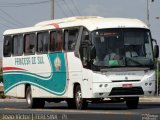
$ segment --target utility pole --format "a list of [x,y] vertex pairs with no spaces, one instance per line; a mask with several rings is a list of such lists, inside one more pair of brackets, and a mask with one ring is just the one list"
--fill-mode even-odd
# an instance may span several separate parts
[[54,0],[51,0],[51,19],[54,19]]
[[150,18],[149,13],[149,0],[147,0],[147,24],[150,28],[149,16]]
[[157,96],[159,96],[159,78],[158,80],[159,76],[159,62],[157,58],[157,82],[156,82],[157,84],[156,89],[157,87],[156,92],[157,90]]
[[[150,21],[149,23],[150,19],[150,11],[149,4],[149,0],[147,0],[147,23],[150,28]],[[154,0],[151,0],[151,2],[154,2]]]

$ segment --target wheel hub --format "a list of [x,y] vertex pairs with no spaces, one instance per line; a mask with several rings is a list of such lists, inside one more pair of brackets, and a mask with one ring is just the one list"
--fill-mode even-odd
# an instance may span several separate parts
[[27,100],[28,104],[31,104],[31,94],[28,94],[27,96]]
[[80,107],[82,103],[82,96],[81,91],[78,91],[76,95],[76,98],[77,106]]

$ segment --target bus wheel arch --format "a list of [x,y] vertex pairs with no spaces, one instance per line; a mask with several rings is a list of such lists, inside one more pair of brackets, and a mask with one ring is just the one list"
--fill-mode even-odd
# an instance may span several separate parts
[[30,84],[25,84],[25,92],[24,90],[25,94],[25,99],[26,97],[27,88],[30,87]]
[[31,85],[26,85],[26,89],[25,87],[26,91],[25,90],[26,97],[26,101],[28,105],[29,108],[43,108],[45,104],[45,101],[43,99],[37,98],[33,98],[32,95]]
[[34,103],[32,96],[31,86],[29,85],[27,86],[26,87],[26,94],[25,92],[26,96],[26,101],[29,107],[30,108],[34,108],[34,106],[33,101]]
[[82,97],[82,92],[81,85],[79,84],[75,84],[74,87],[74,98],[76,109],[81,109],[79,110],[87,108],[88,103],[87,103],[86,99]]
[[80,85],[80,84],[76,82],[77,83],[73,83],[72,92],[73,90],[72,97],[72,98],[68,98],[66,101],[68,105],[68,108],[73,109],[77,108],[76,107],[75,99],[74,98],[75,98],[74,95],[75,91],[74,93],[76,86]]
[[74,94],[77,86],[81,86],[80,83],[74,83],[73,88],[73,96],[74,98]]

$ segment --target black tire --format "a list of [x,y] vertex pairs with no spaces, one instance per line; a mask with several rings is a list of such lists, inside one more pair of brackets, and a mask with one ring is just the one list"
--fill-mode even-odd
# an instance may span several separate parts
[[133,97],[131,98],[127,98],[126,100],[126,104],[129,110],[130,109],[137,109],[139,104],[139,97]]
[[75,94],[74,95],[75,101],[76,109],[83,110],[81,109],[86,109],[88,104],[86,100],[87,99],[82,98],[82,95],[80,85],[76,86],[75,90]]
[[32,87],[28,86],[26,92],[26,100],[28,104],[29,108],[43,108],[45,104],[45,101],[41,99],[36,98],[32,98],[32,93],[31,88]]
[[67,100],[68,108],[71,109],[75,109],[76,107],[75,99],[73,98]]

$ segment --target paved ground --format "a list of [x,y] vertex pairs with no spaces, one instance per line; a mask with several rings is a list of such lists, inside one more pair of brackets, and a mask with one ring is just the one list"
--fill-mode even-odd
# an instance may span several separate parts
[[[140,98],[140,102],[160,102],[160,96],[157,97],[157,96],[153,97],[142,97]],[[11,98],[13,99],[9,98],[11,99],[7,98],[5,99],[0,99],[0,102],[23,102],[27,101],[25,99],[21,99]]]
[[24,99],[12,99],[0,100],[0,120],[12,120],[12,118],[19,120],[20,118],[23,119],[27,120],[27,116],[30,120],[34,119],[37,120],[160,120],[160,98],[158,97],[144,97],[140,99],[140,104],[138,108],[139,109],[131,109],[133,110],[128,109],[124,103],[111,103],[93,104],[89,104],[89,105],[87,110],[78,110],[68,109],[67,105],[65,102],[59,103],[46,103],[45,108],[41,109],[28,109],[27,104]]

